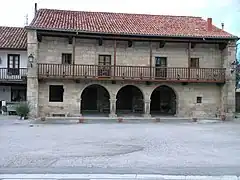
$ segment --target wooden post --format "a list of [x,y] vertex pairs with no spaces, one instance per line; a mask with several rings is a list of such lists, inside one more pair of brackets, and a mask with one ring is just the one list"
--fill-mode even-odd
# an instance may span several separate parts
[[152,43],[150,40],[150,53],[149,57],[150,71],[150,80],[152,77]]
[[73,37],[72,42],[72,57],[73,71],[73,76],[75,76],[75,51],[76,43],[76,39],[77,38]]
[[188,80],[190,80],[190,74],[191,60],[191,42],[189,42],[188,45]]
[[114,42],[114,78],[115,80],[116,72],[116,53],[117,43],[115,39]]

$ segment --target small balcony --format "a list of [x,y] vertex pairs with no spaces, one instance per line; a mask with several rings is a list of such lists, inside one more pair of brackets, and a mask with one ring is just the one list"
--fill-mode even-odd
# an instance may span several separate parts
[[78,65],[48,64],[38,64],[38,73],[39,79],[43,79],[47,78],[52,79],[87,79],[110,80],[118,80],[141,81],[164,82],[204,82],[225,83],[225,68],[197,68],[175,67],[160,67],[138,66],[122,66],[118,65],[116,66],[84,65]]
[[0,68],[0,82],[3,83],[26,83],[27,72],[27,68]]

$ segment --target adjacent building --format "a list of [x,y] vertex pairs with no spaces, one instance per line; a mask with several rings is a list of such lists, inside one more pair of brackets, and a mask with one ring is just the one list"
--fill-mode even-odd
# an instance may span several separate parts
[[14,108],[10,106],[21,101],[26,101],[27,79],[27,33],[24,28],[16,27],[0,27],[0,103],[0,107],[4,106],[8,106],[8,112],[14,111]]
[[164,116],[168,115],[182,117],[196,116],[201,117],[216,117],[223,113],[230,119],[235,111],[235,74],[231,69],[235,61],[236,43],[237,37],[213,25],[211,17],[205,20],[200,17],[155,15],[73,11],[44,9],[38,9],[30,25],[26,27],[28,38],[27,42],[28,56],[31,57],[28,63],[27,90],[27,99],[32,105],[32,116],[56,116],[95,115],[118,116],[129,115],[150,117],[151,116]]

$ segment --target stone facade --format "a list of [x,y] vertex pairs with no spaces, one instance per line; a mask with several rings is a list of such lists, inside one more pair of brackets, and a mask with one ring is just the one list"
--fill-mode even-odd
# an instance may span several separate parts
[[[29,67],[28,80],[28,99],[33,105],[32,116],[47,116],[54,113],[73,114],[81,114],[81,93],[86,87],[92,84],[97,84],[102,86],[109,92],[110,98],[110,115],[115,117],[116,103],[116,95],[121,88],[129,84],[124,81],[113,84],[111,82],[97,81],[80,81],[80,84],[70,80],[49,80],[37,81],[37,63],[52,63],[57,64],[62,62],[62,53],[73,53],[73,44],[69,44],[67,38],[47,37],[42,37],[42,42],[37,43],[36,32],[28,31],[28,54],[35,54],[35,60],[32,68]],[[199,58],[200,64],[200,68],[227,68],[227,82],[223,85],[218,85],[214,83],[190,83],[186,85],[179,83],[170,83],[164,84],[172,88],[176,94],[177,110],[177,116],[182,117],[196,116],[205,117],[213,117],[221,111],[226,113],[231,118],[235,110],[235,79],[234,75],[230,73],[230,65],[235,59],[235,45],[229,44],[223,52],[219,50],[218,45],[208,44],[197,44],[191,51],[191,57],[195,57]],[[98,40],[76,39],[75,58],[75,64],[98,64],[98,54],[111,55],[112,59],[111,63],[113,64],[114,48],[114,41],[103,41],[103,46],[98,46]],[[150,53],[149,42],[133,42],[133,47],[128,47],[128,43],[120,40],[117,44],[116,57],[118,65],[131,65],[136,66],[145,65],[149,65],[149,55]],[[188,43],[166,43],[165,48],[159,48],[157,43],[152,43],[152,66],[155,66],[155,56],[167,57],[167,67],[188,67]],[[130,84],[136,86],[142,91],[144,99],[144,106],[145,116],[150,116],[150,107],[151,95],[155,88],[163,84],[155,83],[148,85],[143,82],[141,83],[132,82]],[[64,85],[64,97],[63,102],[49,102],[49,85]],[[196,97],[202,97],[202,103],[197,105],[196,101]]]

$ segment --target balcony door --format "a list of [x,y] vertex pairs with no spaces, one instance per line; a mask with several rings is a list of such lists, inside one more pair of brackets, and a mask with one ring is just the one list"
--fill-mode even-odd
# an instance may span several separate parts
[[18,54],[8,54],[7,69],[8,76],[9,75],[19,75],[20,58],[20,55]]
[[98,76],[103,77],[110,77],[111,75],[111,55],[99,55],[98,68]]
[[165,79],[167,76],[167,58],[165,57],[155,57],[155,77],[158,78]]

